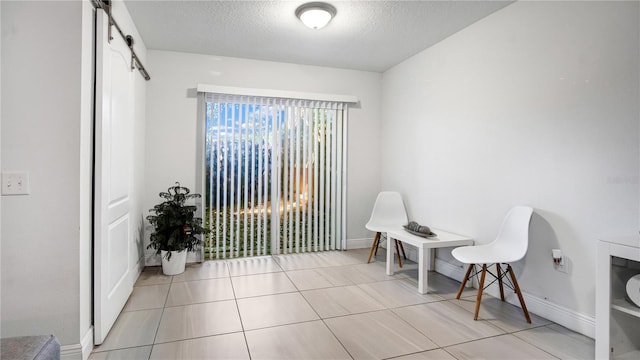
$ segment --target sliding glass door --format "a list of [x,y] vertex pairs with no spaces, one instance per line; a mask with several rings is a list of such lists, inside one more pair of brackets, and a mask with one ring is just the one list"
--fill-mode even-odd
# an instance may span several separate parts
[[345,148],[344,133],[346,106],[341,103],[212,94],[206,94],[206,128],[205,223],[212,230],[205,242],[205,258],[227,258],[341,249],[342,245],[343,185],[344,167],[343,152]]

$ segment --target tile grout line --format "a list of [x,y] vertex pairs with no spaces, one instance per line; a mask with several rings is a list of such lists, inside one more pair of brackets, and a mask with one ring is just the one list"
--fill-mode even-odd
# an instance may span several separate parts
[[[269,271],[265,273],[259,272],[260,273],[240,275],[236,277],[283,272],[286,278],[293,286],[295,290],[282,293],[266,294],[247,297],[248,298],[253,298],[284,294],[299,293],[318,318],[316,319],[269,326],[250,330],[251,331],[306,323],[317,322],[319,319],[325,327],[332,334],[334,339],[340,344],[348,356],[353,359],[354,357],[349,351],[327,323],[326,320],[342,318],[350,316],[383,311],[388,311],[395,317],[431,341],[434,345],[438,346],[431,338],[410,324],[396,313],[397,310],[415,306],[447,302],[452,304],[460,310],[470,313],[457,299],[443,297],[437,300],[427,299],[427,303],[411,304],[395,307],[387,307],[383,302],[384,310],[373,310],[330,317],[322,318],[316,309],[312,305],[307,297],[303,293],[303,291],[325,290],[335,288],[340,288],[352,286],[356,286],[361,289],[361,285],[380,283],[390,281],[397,280],[404,283],[412,283],[405,278],[396,278],[360,284],[331,286],[301,290],[293,280],[289,273],[290,272],[302,270],[311,270],[315,271],[321,268],[334,268],[345,267],[349,265],[361,265],[362,263],[344,265],[339,263],[329,266],[285,270],[276,258],[272,255],[269,256],[282,271]],[[428,350],[394,356],[385,359],[393,359],[404,356],[423,353],[438,350],[442,350],[453,358],[456,358],[451,351],[453,347],[484,340],[510,335],[516,339],[525,343],[554,358],[558,358],[558,356],[542,348],[535,343],[516,335],[531,330],[543,328],[551,328],[555,323],[551,322],[542,324],[536,324],[526,328],[521,328],[516,326],[504,328],[493,324],[489,318],[480,320],[497,328],[504,333],[479,338],[448,345],[445,347],[440,346]],[[162,344],[173,343],[190,340],[211,337],[207,335],[198,336],[186,339],[167,341],[160,343],[156,343],[157,337],[164,315],[165,309],[173,307],[216,302],[223,301],[229,301],[224,299],[194,303],[183,305],[167,306],[169,297],[174,284],[177,284],[175,276],[171,276],[158,324],[156,328],[152,344],[148,345],[138,345],[108,350],[103,351],[105,352],[150,347],[148,359],[150,359],[156,345]],[[189,280],[185,280],[185,282],[191,282],[215,279],[227,279],[231,283],[231,287],[242,332],[245,342],[245,348],[250,360],[252,356],[247,339],[247,331],[244,326],[239,308],[238,300],[246,299],[237,297],[236,290],[231,275],[230,266],[226,260],[222,259],[225,263],[225,267],[228,274],[223,277]],[[216,336],[232,334],[237,334],[239,331],[233,331],[212,335]],[[448,283],[441,284],[445,286],[443,294],[448,294]],[[157,285],[164,285],[162,284],[146,284],[138,287]],[[318,273],[324,280],[328,281],[325,275]],[[146,310],[153,310],[151,309],[140,309],[131,311]],[[544,345],[548,344],[543,341],[538,343]],[[509,320],[514,316],[508,315]],[[356,269],[360,273],[366,275],[366,274]],[[551,350],[556,349],[550,345]],[[472,294],[466,297],[473,297]],[[95,353],[102,353],[101,350]],[[439,291],[443,289],[437,288]],[[372,296],[367,293],[370,298]],[[378,302],[374,297],[374,301]]]
[[163,319],[165,310],[169,295],[173,286],[173,284],[174,276],[171,276],[171,280],[169,284],[169,288],[165,297],[165,299],[160,316],[159,322],[155,332],[148,359],[146,360],[150,360],[153,350],[155,346],[157,337],[159,330],[161,324]]
[[[544,352],[557,359],[558,357],[532,343],[525,340],[516,336],[515,333],[522,332],[542,327],[546,327],[548,325],[541,325],[526,329],[519,329],[515,331],[508,331],[493,325],[495,327],[504,332],[500,334],[478,338],[448,345],[444,346],[440,346],[437,348],[446,352],[454,358],[458,359],[451,353],[448,349],[453,347],[471,343],[478,341],[510,335]],[[478,321],[484,321],[489,323],[489,319],[482,319]],[[452,302],[453,299],[449,299],[445,301],[449,301]],[[469,311],[465,309],[460,306],[464,311]],[[422,334],[427,337],[429,337],[426,334]],[[437,349],[427,350],[430,351]],[[421,333],[418,329],[415,329]]]
[[[314,311],[323,323],[345,350],[353,360],[353,356],[325,321],[325,319],[334,319],[338,318],[371,313],[387,311],[393,316],[415,330],[437,346],[438,344],[425,334],[424,334],[400,317],[393,311],[395,308],[389,307],[382,303],[381,304],[384,308],[384,309],[361,312],[356,313],[324,318],[320,316],[316,310],[287,274],[287,276],[294,285],[298,291],[308,304]],[[355,284],[351,285],[347,285],[330,287],[318,289],[310,289],[306,291],[311,291],[332,288],[337,288],[354,286],[364,291],[360,285],[364,285],[362,284]],[[385,279],[381,281],[376,281],[364,284],[371,284],[397,280],[398,281],[403,282],[404,278],[397,278],[395,277],[390,279]],[[432,302],[438,302],[447,301],[447,299],[444,298],[425,303],[414,304],[398,307],[397,308],[401,308],[431,303]],[[365,291],[365,294],[376,302],[380,302]],[[354,270],[365,276],[369,275],[357,269]],[[407,354],[403,354],[396,356],[399,357],[409,355],[414,353]],[[429,351],[442,348],[440,347],[439,347],[425,351]],[[354,265],[359,265],[362,263],[351,264]],[[424,352],[419,350],[418,354]]]
[[[354,356],[349,351],[344,344],[338,337],[331,328],[312,305],[309,301],[300,290],[293,280],[289,276],[285,270],[286,277],[292,282],[297,291],[300,295],[314,312],[318,318],[329,332],[331,333],[333,337],[340,345],[349,356],[354,360]],[[320,276],[324,279],[328,281],[321,273]],[[313,267],[312,270],[316,270]],[[313,320],[316,321],[318,320]]]
[[543,327],[548,328],[550,324],[546,324],[548,325],[543,325],[536,327],[528,329],[522,329],[518,331],[516,331],[510,334],[512,335],[518,339],[550,355],[555,358],[559,359],[560,357],[542,348],[536,344],[532,342],[517,336],[516,333],[524,332],[529,330],[536,329]]
[[249,359],[252,359],[250,348],[248,342],[244,325],[242,320],[242,316],[239,307],[238,300],[233,282],[232,280],[231,271],[229,267],[229,263],[225,261],[225,265],[226,265],[229,276],[229,280],[231,284],[231,288],[233,293],[234,301],[240,324],[246,350],[248,355]]

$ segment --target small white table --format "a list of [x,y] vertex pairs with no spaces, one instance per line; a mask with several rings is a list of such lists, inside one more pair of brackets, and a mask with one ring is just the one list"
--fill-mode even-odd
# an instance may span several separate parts
[[393,275],[393,266],[394,262],[393,249],[389,244],[393,244],[393,239],[398,240],[417,247],[419,252],[418,257],[418,292],[421,294],[427,294],[427,285],[428,271],[433,269],[435,257],[434,248],[453,247],[469,245],[473,245],[474,241],[471,237],[456,234],[437,229],[431,229],[438,236],[427,238],[418,236],[410,233],[403,229],[388,231],[387,234],[388,239],[387,248],[386,271],[387,275]]

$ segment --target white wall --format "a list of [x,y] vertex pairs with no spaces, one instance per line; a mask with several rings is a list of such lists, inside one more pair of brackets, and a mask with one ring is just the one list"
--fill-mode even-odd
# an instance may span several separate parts
[[[524,292],[530,296],[555,305],[593,321],[595,296],[594,265],[597,238],[609,235],[637,233],[639,226],[638,180],[639,168],[639,14],[637,2],[517,2],[495,13],[385,72],[383,76],[383,134],[382,189],[399,189],[407,200],[410,217],[422,223],[470,235],[482,244],[493,240],[504,216],[510,207],[517,204],[528,204],[535,208],[528,254],[515,268]],[[550,253],[552,248],[562,248],[569,263],[569,275],[553,269]],[[445,260],[455,262],[447,252],[438,255]]]
[[[3,337],[53,333],[61,341],[63,358],[87,357],[91,346],[92,302],[92,236],[91,221],[92,209],[93,55],[93,9],[88,1],[2,2],[0,6],[2,19],[1,83],[2,121],[1,157],[2,171],[21,170],[30,172],[31,194],[24,196],[3,196],[1,220],[1,331]],[[133,209],[142,218],[141,192],[144,185],[144,158],[145,80],[136,76],[136,121],[133,127],[136,144],[133,156],[135,163]],[[114,16],[127,34],[133,34],[136,39],[136,52],[144,60],[146,50],[123,4],[116,1],[113,10]],[[134,242],[131,247],[142,248],[141,224],[133,223]],[[132,263],[136,269],[141,265],[140,251]]]
[[[1,137],[2,131],[1,132],[2,127],[2,90],[0,85],[0,149],[2,148],[2,135]],[[1,265],[2,253],[2,245],[1,247],[2,239],[2,225],[1,227],[2,222],[0,221],[0,279],[2,279],[2,269]],[[2,78],[1,73],[2,75],[2,47],[0,43],[0,84],[2,83]],[[2,6],[0,6],[0,42],[2,38]],[[2,218],[2,198],[0,195],[0,219]],[[0,285],[0,310],[2,307],[2,288]],[[2,328],[0,325],[0,338],[2,338]],[[0,157],[0,169],[2,169],[2,165],[1,156]],[[0,314],[1,316],[1,309]]]
[[146,175],[145,208],[149,209],[159,201],[158,194],[176,181],[202,194],[202,189],[196,189],[198,140],[197,103],[195,88],[198,83],[228,86],[351,95],[358,96],[360,105],[349,110],[348,190],[348,240],[369,237],[364,227],[379,188],[379,150],[381,74],[375,73],[241,59],[162,51],[149,50],[148,54],[149,70],[152,76],[147,92]]
[[1,2],[2,7],[2,143],[2,171],[23,170],[29,172],[31,194],[26,196],[4,196],[2,218],[2,295],[1,324],[3,336],[54,333],[65,344],[80,343],[80,234],[88,224],[81,222],[81,136],[82,126],[81,101],[81,37],[82,3],[76,2]]

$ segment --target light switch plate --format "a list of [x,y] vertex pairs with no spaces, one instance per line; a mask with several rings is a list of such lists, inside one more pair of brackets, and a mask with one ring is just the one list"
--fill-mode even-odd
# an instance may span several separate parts
[[30,193],[29,180],[29,173],[22,171],[12,171],[8,172],[2,172],[2,183],[1,187],[2,191],[2,195],[27,195]]

